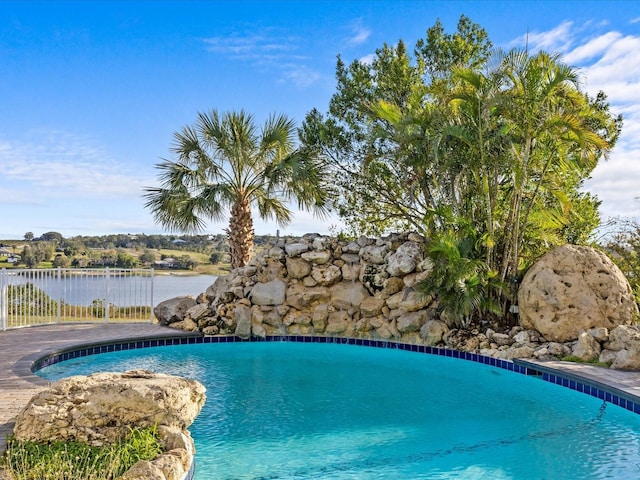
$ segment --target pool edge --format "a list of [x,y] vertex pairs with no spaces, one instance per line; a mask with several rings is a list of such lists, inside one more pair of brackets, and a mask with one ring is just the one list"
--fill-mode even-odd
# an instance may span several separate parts
[[447,348],[397,342],[391,340],[301,335],[273,335],[262,337],[241,338],[233,335],[205,336],[195,334],[190,336],[180,335],[169,335],[144,338],[131,338],[85,344],[80,344],[49,352],[33,361],[30,368],[32,373],[56,363],[86,356],[136,349],[169,346],[222,343],[280,342],[341,344],[379,348],[386,348],[447,357],[474,362],[537,378],[602,400],[640,415],[640,396],[614,385],[588,375],[570,371],[558,362],[544,362],[528,359],[506,360]]

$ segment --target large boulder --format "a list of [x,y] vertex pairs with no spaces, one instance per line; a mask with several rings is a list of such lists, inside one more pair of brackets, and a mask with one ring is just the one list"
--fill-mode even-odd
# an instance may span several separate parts
[[112,444],[126,436],[133,427],[144,428],[160,426],[184,430],[195,420],[205,402],[205,387],[197,381],[175,376],[136,370],[123,373],[98,373],[87,376],[75,376],[60,380],[32,398],[17,419],[13,433],[17,441],[47,442],[51,440],[76,441],[96,446]]
[[521,326],[527,329],[535,329],[549,341],[564,342],[576,340],[580,332],[596,327],[605,327],[611,330],[617,326],[630,324],[639,315],[629,283],[617,266],[603,253],[590,247],[569,245],[564,245],[544,255],[526,272],[518,293],[518,300]]
[[154,309],[154,313],[159,324],[164,325],[169,325],[184,320],[186,312],[197,304],[195,298],[190,296],[182,296],[180,297],[176,297],[159,303]]

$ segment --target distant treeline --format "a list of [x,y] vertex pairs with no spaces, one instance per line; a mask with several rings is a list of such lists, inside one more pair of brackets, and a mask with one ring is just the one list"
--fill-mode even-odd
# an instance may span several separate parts
[[[226,235],[177,235],[115,234],[96,236],[76,236],[65,238],[58,232],[47,232],[37,237],[31,232],[27,232],[22,240],[0,240],[1,257],[5,257],[5,262],[17,267],[24,266],[31,268],[38,266],[69,267],[102,267],[111,266],[125,268],[154,265],[159,268],[193,269],[199,264],[207,263],[218,264],[227,261],[228,247]],[[258,236],[255,243],[258,247],[274,240],[274,236]],[[169,252],[157,253],[164,250],[185,252],[180,255]],[[187,253],[200,254],[192,256]],[[42,264],[50,262],[51,266]]]

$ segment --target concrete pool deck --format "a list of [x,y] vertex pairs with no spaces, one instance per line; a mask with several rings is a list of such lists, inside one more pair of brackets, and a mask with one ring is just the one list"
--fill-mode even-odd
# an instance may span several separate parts
[[[96,324],[52,325],[24,328],[0,332],[0,453],[5,450],[6,436],[12,432],[16,417],[32,396],[49,385],[48,381],[32,373],[31,367],[35,361],[47,355],[74,347],[123,341],[129,341],[159,338],[201,336],[196,334],[158,325],[147,324]],[[629,372],[617,371],[591,365],[557,361],[543,361],[524,359],[515,362],[532,368],[603,386],[640,402],[640,372]],[[0,479],[4,477],[0,470]]]

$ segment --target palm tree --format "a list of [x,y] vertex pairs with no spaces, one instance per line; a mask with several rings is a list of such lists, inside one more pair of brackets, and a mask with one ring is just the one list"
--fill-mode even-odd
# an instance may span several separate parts
[[517,277],[526,234],[536,216],[548,224],[557,223],[558,209],[544,204],[545,198],[553,197],[561,209],[570,210],[571,206],[566,196],[567,185],[561,181],[577,171],[584,177],[595,167],[599,159],[607,156],[614,143],[603,131],[597,131],[593,122],[600,116],[593,104],[579,88],[578,74],[575,69],[563,63],[558,56],[542,52],[530,57],[527,52],[514,50],[505,57],[504,66],[510,85],[507,93],[511,107],[505,110],[506,129],[510,138],[508,148],[511,153],[511,165],[510,176],[511,192],[507,218],[504,224],[505,231],[510,233],[505,236],[501,280]]
[[174,144],[171,150],[175,155],[176,160],[165,160],[157,165],[161,186],[146,189],[146,207],[150,208],[156,221],[168,229],[189,232],[202,231],[206,220],[219,221],[224,220],[226,211],[230,211],[228,234],[232,269],[244,266],[252,257],[254,234],[251,208],[255,206],[261,219],[275,219],[278,225],[285,226],[292,220],[292,211],[286,204],[295,201],[298,207],[321,217],[327,214],[329,192],[323,166],[319,158],[306,149],[295,149],[294,140],[296,129],[294,122],[283,115],[271,115],[260,130],[256,127],[253,116],[242,111],[219,114],[215,109],[207,113],[199,113],[195,123],[174,134]]

